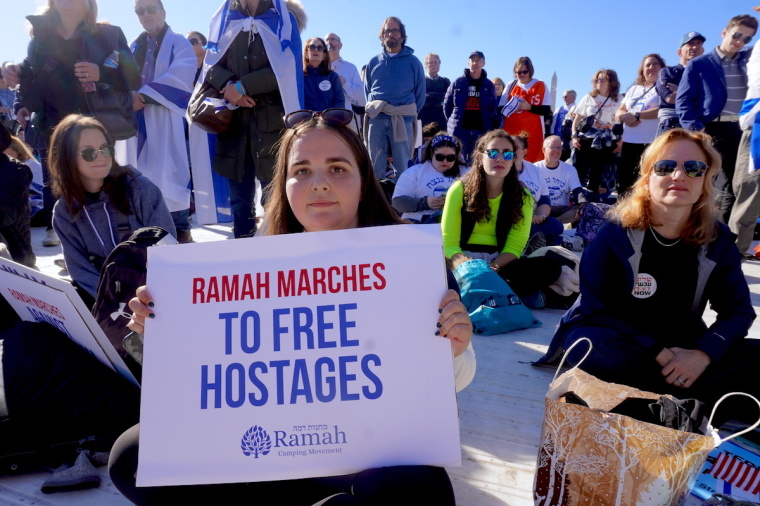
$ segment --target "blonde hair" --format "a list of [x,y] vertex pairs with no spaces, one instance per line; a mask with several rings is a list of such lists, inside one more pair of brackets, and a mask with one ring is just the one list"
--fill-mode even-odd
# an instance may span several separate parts
[[701,132],[693,132],[678,128],[670,130],[657,137],[643,153],[640,165],[641,174],[629,192],[609,213],[610,219],[619,223],[624,227],[641,230],[661,224],[653,222],[650,205],[651,201],[649,185],[649,178],[653,171],[653,163],[659,159],[669,144],[679,141],[689,141],[698,146],[704,155],[708,166],[701,194],[693,206],[692,211],[682,232],[682,237],[685,243],[695,246],[706,245],[717,238],[717,210],[715,204],[715,191],[713,182],[722,165],[721,155],[713,148],[711,136]]
[[[93,34],[97,32],[97,24],[98,8],[96,0],[85,0],[87,8],[87,13],[84,20],[86,29],[88,32]],[[47,4],[39,14],[52,20],[55,27],[60,24],[60,16],[54,4],[54,0],[48,0]]]
[[30,159],[34,158],[32,152],[28,146],[16,136],[11,136],[11,141],[10,145],[7,149],[12,149],[18,156],[13,157],[21,162],[25,162]]

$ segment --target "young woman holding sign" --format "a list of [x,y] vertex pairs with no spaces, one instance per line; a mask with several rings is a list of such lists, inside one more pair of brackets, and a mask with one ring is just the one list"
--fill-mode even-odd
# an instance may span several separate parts
[[[403,223],[389,205],[374,175],[369,155],[359,137],[347,127],[353,119],[353,112],[342,109],[333,109],[320,113],[301,111],[292,113],[284,119],[288,128],[282,139],[266,211],[268,235],[350,229]],[[325,505],[362,504],[454,504],[453,490],[445,469],[427,466],[398,466],[368,470],[352,475],[271,482],[184,487],[135,488],[139,426],[134,426],[117,441],[112,451],[109,469],[113,482],[126,497],[138,504],[191,501],[200,502],[251,497],[263,504],[293,505],[314,503],[330,497]],[[430,331],[451,341],[454,356],[456,387],[460,391],[472,380],[475,370],[475,357],[471,346],[472,326],[468,313],[454,290],[448,290],[440,302],[437,328]],[[141,287],[130,303],[134,315],[129,325],[134,332],[143,332],[145,319],[154,317],[154,306],[146,287]]]

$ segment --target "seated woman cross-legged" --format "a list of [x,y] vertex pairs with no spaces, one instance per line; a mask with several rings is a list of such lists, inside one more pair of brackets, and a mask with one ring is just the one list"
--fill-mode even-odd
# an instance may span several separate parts
[[[593,342],[593,351],[580,367],[601,379],[661,394],[671,394],[679,398],[696,398],[711,405],[727,392],[742,391],[758,396],[760,389],[755,370],[760,360],[760,340],[744,339],[755,317],[734,234],[716,219],[714,178],[721,168],[721,156],[714,150],[709,135],[676,129],[657,137],[642,155],[641,174],[628,195],[611,211],[611,221],[603,226],[580,260],[580,298],[562,319],[548,352],[538,363],[552,363],[579,338],[587,337]],[[756,410],[736,408],[730,405],[717,411],[717,417],[757,420]],[[717,314],[716,320],[708,327],[702,317],[708,301]],[[579,345],[569,354],[569,363],[578,363],[588,347]]]
[[513,166],[516,144],[510,135],[500,129],[490,131],[480,137],[475,147],[472,158],[472,170],[449,189],[443,211],[442,226],[444,249],[446,256],[456,263],[461,259],[473,258],[486,260],[499,275],[506,280],[518,296],[532,295],[554,283],[561,275],[561,264],[552,258],[520,258],[528,240],[533,215],[534,201],[530,193],[519,180],[517,172]]
[[[302,110],[285,117],[286,130],[281,141],[269,198],[266,206],[268,235],[326,231],[399,224],[403,223],[389,205],[374,174],[368,153],[359,136],[347,127],[354,118],[350,110],[339,116],[334,108],[331,112],[305,114]],[[110,456],[109,471],[113,482],[126,497],[137,504],[188,504],[253,502],[257,504],[298,505],[319,503],[327,505],[374,505],[379,504],[412,505],[423,504],[454,505],[452,486],[445,470],[438,467],[415,465],[369,469],[356,474],[282,481],[194,486],[156,487],[137,488],[135,484],[139,431],[139,425],[124,433],[115,444]],[[475,356],[470,343],[473,329],[468,313],[454,290],[448,290],[439,304],[436,334],[451,341],[454,358],[456,391],[467,386],[475,374]],[[128,306],[134,311],[129,327],[136,332],[143,332],[145,319],[153,317],[156,310],[145,287],[140,287]]]

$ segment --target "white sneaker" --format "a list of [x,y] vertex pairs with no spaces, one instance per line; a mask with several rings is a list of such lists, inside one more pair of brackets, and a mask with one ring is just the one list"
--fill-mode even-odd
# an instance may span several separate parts
[[46,247],[52,247],[60,245],[60,241],[54,229],[47,229],[45,235],[42,241],[42,245]]
[[578,236],[572,236],[562,235],[562,245],[563,247],[572,251],[582,251],[584,246],[584,242],[582,238]]

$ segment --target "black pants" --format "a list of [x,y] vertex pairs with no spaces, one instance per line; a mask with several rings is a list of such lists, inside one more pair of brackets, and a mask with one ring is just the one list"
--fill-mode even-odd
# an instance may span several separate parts
[[621,157],[617,173],[618,189],[618,193],[619,197],[624,196],[639,177],[640,161],[642,155],[649,144],[637,144],[624,142],[621,153]]
[[722,192],[718,199],[719,215],[724,223],[728,222],[735,198],[732,184],[742,132],[738,122],[713,122],[705,124],[705,132],[713,137],[713,145],[722,157],[722,170],[725,176],[725,183],[718,189]]
[[109,472],[113,482],[122,494],[135,504],[238,504],[292,506],[312,504],[334,494],[345,493],[350,495],[336,497],[328,501],[326,505],[356,505],[371,506],[390,505],[413,506],[426,504],[447,506],[455,504],[452,486],[446,471],[442,468],[427,466],[398,466],[365,470],[356,474],[328,477],[279,481],[185,486],[149,487],[135,487],[135,472],[137,468],[139,431],[139,424],[126,431],[115,443],[112,449],[109,462]]
[[[604,181],[605,174],[610,179],[615,180],[616,162],[616,158],[613,152],[616,146],[614,142],[612,146],[605,146],[600,149],[596,149],[591,147],[593,139],[584,137],[580,139],[580,149],[576,149],[576,166],[581,184],[595,193],[600,187],[604,187],[612,181]],[[585,183],[588,177],[588,184]]]
[[528,258],[523,257],[509,263],[498,271],[499,275],[506,280],[515,293],[521,297],[531,295],[548,287],[556,281],[560,276],[562,267],[560,262],[555,259],[546,257]]

